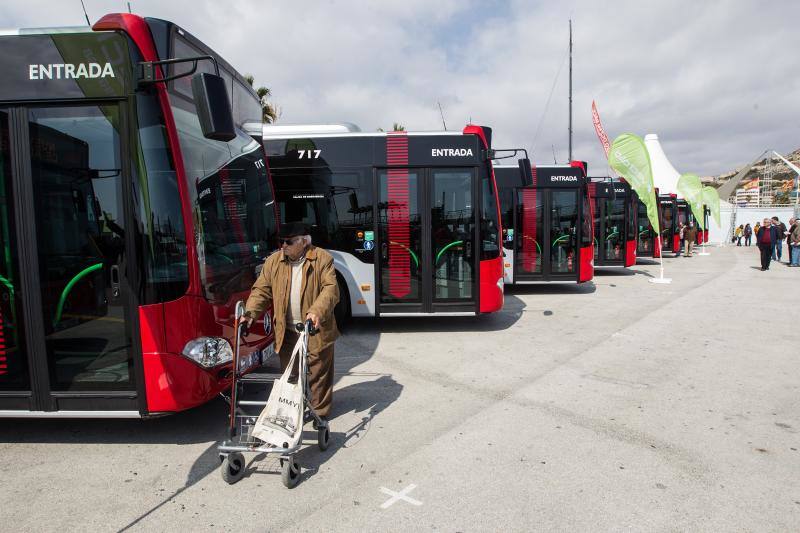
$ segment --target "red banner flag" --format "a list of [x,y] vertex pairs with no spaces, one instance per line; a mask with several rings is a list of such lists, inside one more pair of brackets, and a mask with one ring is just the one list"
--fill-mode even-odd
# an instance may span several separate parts
[[601,122],[596,106],[595,102],[593,100],[592,105],[592,118],[595,129],[598,137],[605,151],[606,157],[608,158],[610,147],[610,143],[608,137],[603,128]]

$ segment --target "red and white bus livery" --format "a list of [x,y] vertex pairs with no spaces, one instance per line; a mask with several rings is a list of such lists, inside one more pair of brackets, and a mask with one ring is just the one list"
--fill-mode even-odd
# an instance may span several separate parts
[[313,240],[334,256],[341,297],[335,313],[339,322],[353,316],[473,315],[501,310],[503,303],[503,281],[498,204],[493,171],[490,128],[469,125],[459,132],[362,132],[353,124],[264,126],[264,144],[276,193],[276,201],[282,222],[302,222],[310,226]]
[[[244,124],[261,122],[261,103],[252,88],[230,65],[183,29],[167,21],[126,14],[105,15],[93,27],[21,30],[0,34],[0,151],[0,246],[4,251],[0,264],[0,416],[144,417],[176,412],[204,403],[230,386],[234,302],[246,297],[262,261],[275,247],[276,213],[261,140],[244,132]],[[246,338],[242,366],[255,367],[273,339],[269,320]]]
[[638,196],[625,181],[605,177],[591,177],[589,185],[589,191],[593,201],[594,223],[594,254],[596,267],[630,267],[636,263],[637,239]]
[[532,169],[532,182],[528,183],[519,166],[495,165],[495,172],[500,197],[503,231],[505,283],[510,284],[521,284],[545,282],[585,282],[593,279],[594,265],[592,211],[588,188],[585,163],[576,161],[569,165],[538,166]]

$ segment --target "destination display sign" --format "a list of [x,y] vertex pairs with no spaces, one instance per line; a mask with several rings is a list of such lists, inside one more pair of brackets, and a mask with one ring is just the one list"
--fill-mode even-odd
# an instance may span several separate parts
[[41,35],[18,35],[0,36],[0,70],[3,74],[3,81],[0,85],[0,101],[51,100],[125,97],[130,91],[132,71],[130,64],[127,40],[115,32],[90,32],[86,33],[60,33]]

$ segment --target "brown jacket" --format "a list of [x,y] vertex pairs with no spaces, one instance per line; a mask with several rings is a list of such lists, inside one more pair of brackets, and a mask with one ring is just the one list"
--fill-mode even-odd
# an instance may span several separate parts
[[800,243],[800,222],[796,222],[791,229],[791,233],[789,236],[789,243],[792,244],[796,243]]
[[695,242],[697,235],[697,229],[694,227],[686,226],[684,229],[684,239],[687,240],[691,242]]
[[[339,299],[338,285],[333,264],[333,257],[323,249],[310,246],[306,252],[306,260],[303,265],[303,282],[301,292],[301,312],[304,317],[310,311],[320,317],[320,332],[309,339],[309,351],[316,353],[333,344],[339,334],[335,320],[333,310]],[[272,303],[275,340],[275,350],[279,352],[285,336],[287,308],[289,303],[291,276],[291,266],[281,250],[267,258],[246,302],[246,314],[257,319]]]

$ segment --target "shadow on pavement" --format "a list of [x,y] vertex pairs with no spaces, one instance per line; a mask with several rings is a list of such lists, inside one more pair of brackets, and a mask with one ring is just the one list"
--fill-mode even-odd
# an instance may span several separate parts
[[508,299],[510,294],[520,294],[524,295],[541,294],[573,294],[577,295],[590,294],[596,292],[596,285],[592,282],[587,282],[579,284],[574,282],[543,282],[538,284],[506,286],[506,298]]
[[607,276],[611,277],[618,276],[632,276],[636,274],[636,271],[626,267],[606,268],[600,267],[596,267],[594,272],[595,276]]
[[[376,417],[399,398],[404,386],[390,375],[382,374],[371,375],[354,369],[374,356],[382,332],[397,332],[438,331],[455,333],[465,331],[499,331],[509,328],[521,318],[525,303],[514,295],[506,294],[504,309],[499,312],[475,317],[420,317],[368,319],[353,319],[337,342],[335,352],[335,384],[345,377],[355,377],[358,381],[335,390],[333,412],[331,418],[331,439],[329,448],[323,452],[316,446],[316,433],[309,424],[304,435],[305,448],[298,453],[298,459],[303,469],[303,480],[311,477],[339,450],[356,445],[368,432]],[[202,406],[168,416],[144,420],[133,419],[9,419],[0,428],[0,443],[57,443],[118,444],[122,443],[160,445],[210,443],[194,461],[183,485],[122,529],[131,528],[219,468],[220,462],[216,445],[227,437],[228,404],[219,398]],[[280,474],[277,456],[264,457],[248,454],[248,476],[257,473]],[[572,286],[566,291],[579,293],[588,291]],[[276,367],[277,360],[270,360],[266,366]],[[268,390],[266,386],[261,394],[265,400]]]
[[226,418],[227,406],[221,399],[216,399],[202,406],[169,416],[143,420],[137,419],[7,419],[0,428],[0,442],[17,443],[90,443],[113,444],[123,443],[144,444],[191,444],[215,440],[223,430]]

